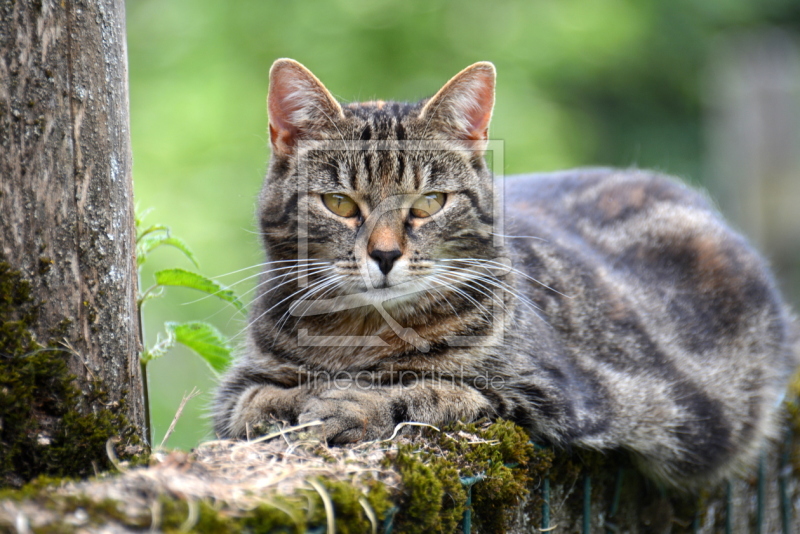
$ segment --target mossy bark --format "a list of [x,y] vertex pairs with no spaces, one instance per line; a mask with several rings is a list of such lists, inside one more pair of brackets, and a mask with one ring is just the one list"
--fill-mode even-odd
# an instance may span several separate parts
[[643,533],[796,532],[800,522],[793,512],[800,498],[796,466],[792,465],[800,444],[794,437],[766,452],[761,484],[757,474],[690,493],[663,489],[639,475],[623,455],[534,447],[523,429],[503,421],[494,424],[458,425],[439,431],[415,431],[391,441],[332,448],[301,432],[290,432],[262,442],[213,442],[201,445],[192,453],[157,454],[155,465],[92,481],[65,483],[45,479],[18,491],[0,493],[0,530],[22,526],[34,532],[126,532],[130,531],[253,532],[332,532],[352,533],[377,532],[395,534],[469,532]]
[[[138,358],[139,346],[136,306],[136,280],[124,10],[123,0],[43,0],[27,2],[0,0],[0,263],[2,267],[3,337],[0,392],[0,455],[6,465],[26,466],[18,474],[4,472],[0,484],[16,484],[40,472],[67,473],[67,469],[56,469],[57,459],[80,458],[86,462],[77,475],[107,462],[105,452],[92,445],[88,457],[85,439],[95,440],[112,428],[131,439],[144,437],[144,407]],[[12,451],[32,444],[49,460],[42,463],[30,458],[21,464],[8,461]],[[58,436],[71,429],[73,454],[66,448],[54,456],[43,451],[60,443]],[[11,435],[12,428],[24,431],[24,435]],[[99,425],[93,429],[86,416]]]

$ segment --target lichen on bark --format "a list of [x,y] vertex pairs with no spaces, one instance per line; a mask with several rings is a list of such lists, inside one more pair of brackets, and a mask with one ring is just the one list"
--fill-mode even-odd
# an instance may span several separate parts
[[109,469],[112,465],[106,450],[108,439],[119,438],[115,451],[125,459],[145,451],[127,419],[123,402],[108,402],[108,395],[101,381],[95,380],[86,383],[83,390],[79,389],[68,369],[68,359],[76,357],[55,330],[52,338],[42,343],[34,338],[30,328],[36,323],[39,306],[31,297],[30,284],[0,256],[0,487],[18,487],[37,476],[84,477]]

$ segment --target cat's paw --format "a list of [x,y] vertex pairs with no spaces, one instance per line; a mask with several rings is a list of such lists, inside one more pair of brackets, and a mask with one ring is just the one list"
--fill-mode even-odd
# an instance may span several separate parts
[[320,420],[319,434],[329,443],[341,444],[375,440],[387,437],[391,434],[394,426],[388,399],[378,391],[372,390],[331,389],[307,400],[298,419],[299,424]]

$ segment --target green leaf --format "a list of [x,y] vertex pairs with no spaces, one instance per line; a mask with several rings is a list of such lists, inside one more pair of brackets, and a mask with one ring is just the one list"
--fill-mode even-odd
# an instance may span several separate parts
[[180,250],[197,268],[199,266],[193,253],[186,243],[181,239],[177,237],[171,236],[167,233],[150,235],[143,235],[137,246],[137,261],[138,265],[142,265],[146,261],[147,257],[151,251],[160,246],[165,245],[171,246]]
[[135,207],[134,214],[135,212],[134,218],[135,228],[138,229],[142,224],[144,219],[152,212],[154,208],[152,207],[140,211],[138,204]]
[[165,355],[175,344],[176,340],[172,332],[167,329],[167,338],[162,340],[160,334],[158,334],[156,344],[150,348],[146,348],[140,356],[141,361],[145,366],[151,361]]
[[180,323],[168,322],[165,326],[170,334],[174,337],[176,341],[186,346],[202,357],[215,372],[221,373],[229,366],[231,359],[231,349],[227,338],[211,325],[203,322],[196,322]]
[[199,274],[181,269],[177,268],[158,271],[154,274],[157,285],[166,286],[176,286],[189,288],[198,290],[217,297],[234,305],[240,312],[244,313],[244,306],[233,291],[210,279]]
[[164,288],[154,285],[145,292],[137,301],[137,305],[140,309],[143,304],[150,300],[155,298],[159,298],[163,296]]
[[138,243],[147,236],[153,233],[158,232],[164,232],[168,237],[171,229],[167,226],[159,224],[155,224],[140,232],[138,232],[137,239],[137,243]]

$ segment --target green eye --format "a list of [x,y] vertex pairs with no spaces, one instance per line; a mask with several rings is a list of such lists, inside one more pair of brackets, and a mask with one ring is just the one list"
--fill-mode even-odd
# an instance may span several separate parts
[[329,193],[321,195],[323,202],[328,209],[335,214],[342,217],[348,218],[356,216],[359,211],[359,209],[355,201],[346,195],[339,193]]
[[444,205],[446,197],[445,193],[437,192],[430,192],[422,195],[412,204],[410,212],[413,217],[420,218],[427,218],[441,210]]

